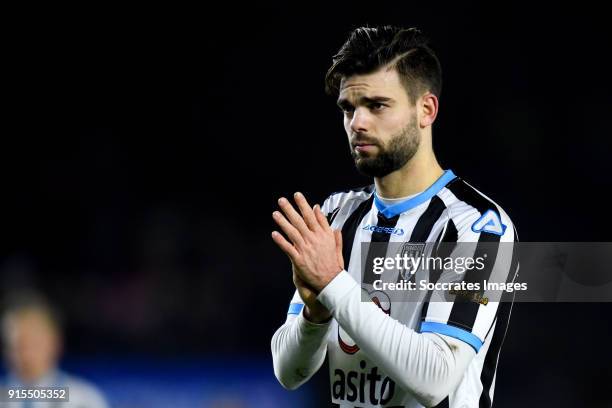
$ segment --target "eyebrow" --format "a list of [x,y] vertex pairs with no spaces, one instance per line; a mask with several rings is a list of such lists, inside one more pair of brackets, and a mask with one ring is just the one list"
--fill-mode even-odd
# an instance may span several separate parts
[[[358,103],[362,104],[366,104],[386,102],[393,101],[393,99],[389,97],[380,96],[376,96],[368,97],[363,96],[358,99]],[[344,98],[338,98],[337,105],[341,108],[348,106],[352,106],[348,99]]]

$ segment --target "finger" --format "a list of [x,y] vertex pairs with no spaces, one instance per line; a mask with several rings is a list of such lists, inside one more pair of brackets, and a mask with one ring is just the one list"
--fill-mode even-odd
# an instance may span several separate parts
[[290,223],[298,230],[303,237],[308,236],[311,232],[301,215],[297,212],[291,204],[286,198],[282,197],[278,201],[280,207]]
[[314,213],[308,202],[303,194],[299,192],[295,192],[294,197],[295,201],[306,224],[312,232],[319,228],[319,223],[318,223]]
[[300,232],[278,211],[273,211],[273,219],[286,235],[288,236],[292,243],[298,246],[301,246],[305,243]]
[[317,204],[314,208],[314,213],[317,220],[319,224],[322,228],[326,230],[330,230],[331,228],[328,223],[327,219],[320,208],[321,207]]
[[334,230],[334,234],[336,246],[336,251],[339,265],[344,269],[344,265],[342,247],[342,235],[341,230]]
[[279,246],[282,251],[286,253],[292,262],[299,257],[299,253],[292,244],[285,239],[279,232],[273,231],[271,235],[274,242]]

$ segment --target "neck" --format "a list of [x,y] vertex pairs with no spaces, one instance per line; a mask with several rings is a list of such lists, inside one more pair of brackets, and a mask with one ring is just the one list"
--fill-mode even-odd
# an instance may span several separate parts
[[53,369],[31,369],[29,370],[23,370],[18,373],[18,376],[22,382],[26,383],[31,384],[37,383],[41,381],[45,378],[53,374]]
[[401,168],[381,178],[375,178],[375,184],[378,195],[387,198],[399,198],[418,193],[426,189],[434,183],[444,172],[431,149],[419,149],[412,159]]

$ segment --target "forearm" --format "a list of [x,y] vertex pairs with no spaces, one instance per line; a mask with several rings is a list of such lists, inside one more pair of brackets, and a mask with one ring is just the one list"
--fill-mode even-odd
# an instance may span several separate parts
[[273,359],[274,371],[279,382],[287,389],[296,389],[304,383],[322,366],[326,353],[326,340],[330,327],[330,323],[317,324],[309,322],[303,317],[303,309],[297,316],[289,318],[286,323],[277,330],[272,338],[271,346]]
[[363,302],[361,298],[361,287],[347,272],[341,272],[319,295],[318,299],[330,310],[337,321],[358,345],[364,353],[403,388],[410,391],[423,405],[430,406],[435,405],[455,388],[461,379],[475,352],[470,346],[456,339],[431,333],[418,333],[387,315],[372,302]]

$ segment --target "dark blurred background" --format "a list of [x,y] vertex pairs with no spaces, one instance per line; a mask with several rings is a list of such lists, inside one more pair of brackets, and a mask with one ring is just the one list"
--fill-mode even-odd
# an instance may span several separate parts
[[[612,241],[609,211],[611,142],[610,29],[607,14],[586,4],[565,7],[510,3],[484,7],[466,2],[449,5],[412,3],[320,6],[225,5],[223,10],[43,10],[16,12],[5,40],[4,113],[1,156],[2,190],[0,281],[3,296],[23,288],[35,288],[46,294],[63,312],[66,324],[66,366],[101,383],[117,406],[128,403],[108,384],[127,372],[137,379],[139,373],[193,373],[193,378],[211,370],[210,380],[252,373],[235,381],[243,392],[256,383],[290,401],[329,400],[328,373],[321,371],[305,391],[290,394],[274,383],[269,348],[272,334],[283,321],[293,289],[288,262],[269,237],[277,197],[299,191],[320,204],[330,192],[371,183],[353,169],[339,110],[323,90],[323,76],[350,29],[363,25],[392,24],[421,27],[431,38],[445,71],[440,113],[434,128],[434,145],[441,163],[497,201],[514,219],[521,241]],[[516,304],[500,361],[495,392],[495,406],[612,406],[609,391],[612,331],[609,324],[610,304],[565,304]],[[239,396],[235,406],[258,406],[247,396]]]

